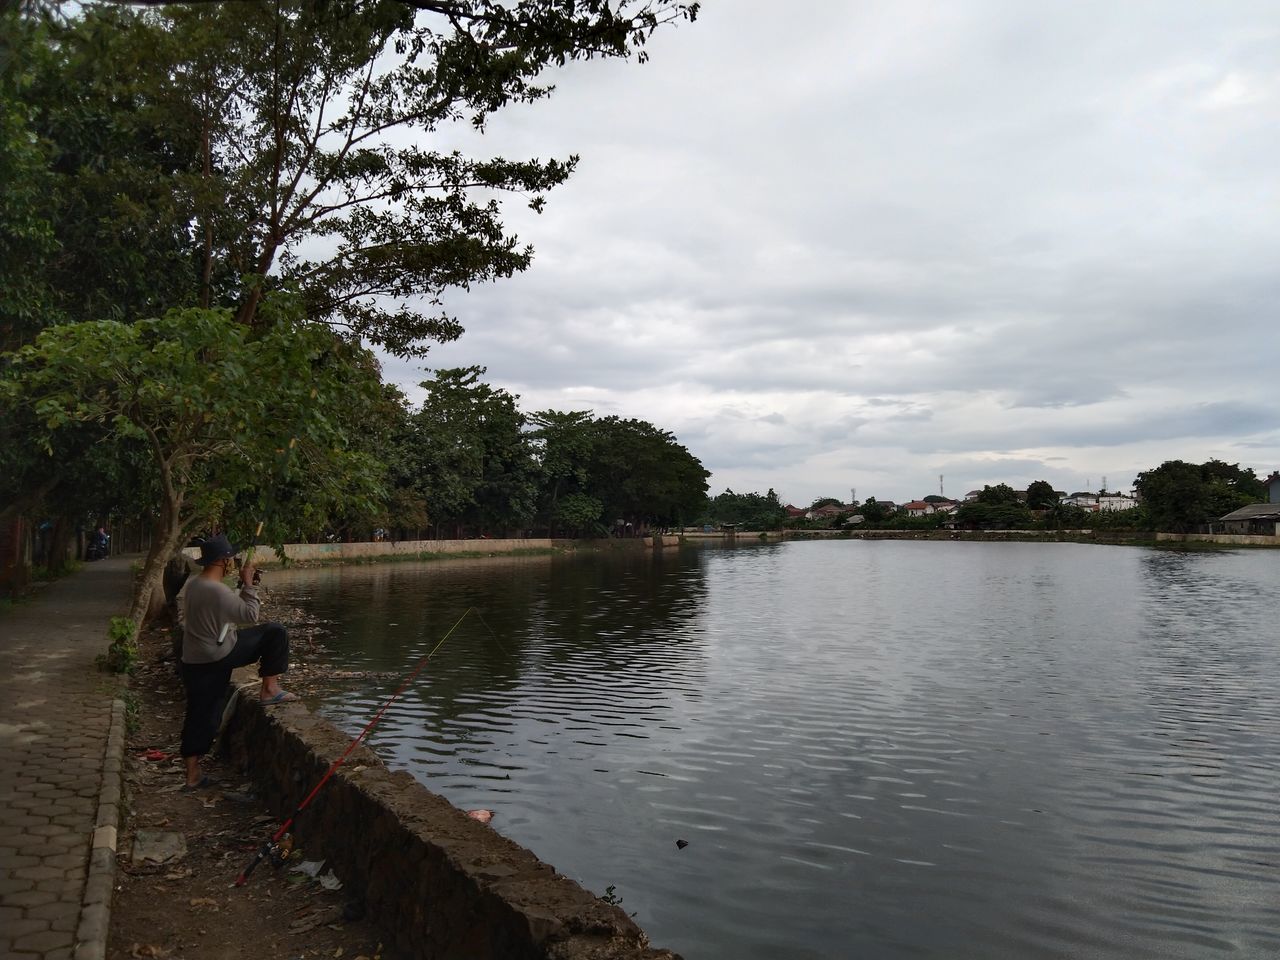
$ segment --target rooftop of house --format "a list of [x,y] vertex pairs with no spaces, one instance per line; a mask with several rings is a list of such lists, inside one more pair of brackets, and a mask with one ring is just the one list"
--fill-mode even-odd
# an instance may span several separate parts
[[1257,503],[1244,506],[1220,518],[1218,522],[1253,520],[1265,520],[1274,519],[1280,522],[1280,505],[1273,503]]

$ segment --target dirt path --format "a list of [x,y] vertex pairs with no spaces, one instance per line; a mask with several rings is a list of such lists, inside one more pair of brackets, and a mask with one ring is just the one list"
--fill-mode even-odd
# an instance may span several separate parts
[[[316,880],[296,868],[308,864],[305,849],[299,851],[279,870],[264,862],[242,889],[233,888],[235,877],[277,825],[258,802],[249,783],[216,759],[207,760],[207,773],[218,781],[213,788],[195,793],[184,792],[178,745],[185,698],[170,657],[168,630],[150,630],[143,636],[141,663],[129,686],[136,720],[127,738],[125,765],[127,815],[120,831],[117,879],[107,953],[109,960],[132,958],[184,958],[212,960],[320,957],[373,960],[382,954],[381,937],[342,890],[326,889],[336,881],[322,870]],[[158,859],[177,849],[160,863],[143,856],[148,847]],[[305,661],[298,673],[307,674]]]

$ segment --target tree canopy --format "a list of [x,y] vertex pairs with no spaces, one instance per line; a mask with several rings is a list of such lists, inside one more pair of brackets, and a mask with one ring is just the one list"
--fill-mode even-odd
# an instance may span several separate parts
[[708,501],[705,518],[712,524],[733,524],[748,530],[777,530],[786,518],[786,511],[774,490],[770,488],[766,494],[752,493],[738,494],[728,489]]
[[421,384],[428,392],[419,410],[410,414],[400,446],[404,454],[401,471],[408,479],[407,485],[424,502],[434,523],[487,532],[496,532],[526,526],[532,521],[538,489],[529,440],[524,431],[525,419],[517,408],[515,396],[480,381],[484,368],[470,367],[437,370],[433,379]]
[[26,416],[24,437],[30,474],[57,471],[58,444],[65,433],[95,428],[131,450],[142,468],[147,490],[156,497],[159,520],[131,613],[140,622],[168,557],[192,532],[211,522],[238,522],[241,533],[252,535],[256,516],[278,525],[273,542],[281,542],[280,517],[267,514],[294,458],[300,462],[291,477],[304,480],[306,510],[338,509],[362,500],[370,506],[382,494],[380,466],[368,455],[344,442],[379,396],[376,368],[321,326],[294,323],[268,309],[274,323],[252,335],[225,310],[190,308],[131,324],[108,320],[54,326],[16,353],[0,372],[0,401]]
[[[168,4],[141,10],[111,4],[86,6],[71,18],[20,22],[14,49],[22,90],[0,104],[0,126],[14,134],[0,158],[25,196],[47,188],[47,200],[24,201],[0,223],[0,236],[58,244],[47,277],[66,319],[135,318],[163,308],[193,305],[230,307],[241,323],[253,324],[265,293],[286,288],[300,295],[308,317],[399,355],[421,354],[428,342],[453,340],[462,328],[444,308],[444,292],[508,276],[529,266],[532,249],[503,227],[500,197],[514,197],[541,211],[547,191],[569,178],[577,158],[521,159],[470,157],[444,144],[457,139],[450,127],[483,129],[488,116],[505,106],[550,96],[545,71],[572,60],[640,54],[651,33],[665,23],[696,17],[697,5],[664,0],[585,4],[559,0],[406,4],[395,0],[283,0],[279,3]],[[11,292],[14,313],[26,317],[34,294]]]
[[987,505],[1008,504],[1014,504],[1023,502],[1016,491],[1006,484],[998,484],[993,486],[985,485],[976,497],[976,502]]
[[441,369],[421,385],[427,393],[419,409],[409,411],[388,455],[394,483],[403,502],[421,502],[436,530],[452,536],[518,533],[536,528],[573,535],[623,534],[645,527],[691,522],[704,510],[707,472],[672,434],[645,421],[595,416],[589,411],[542,410],[528,416],[518,409],[518,397],[483,382],[484,367]]
[[1037,510],[1051,509],[1057,505],[1059,501],[1057,493],[1049,482],[1042,480],[1031,482],[1027,489],[1027,504],[1030,509]]
[[1173,532],[1186,532],[1248,504],[1266,500],[1265,487],[1252,469],[1212,459],[1199,465],[1178,460],[1167,461],[1157,467],[1139,474],[1135,482],[1136,489],[1156,529]]

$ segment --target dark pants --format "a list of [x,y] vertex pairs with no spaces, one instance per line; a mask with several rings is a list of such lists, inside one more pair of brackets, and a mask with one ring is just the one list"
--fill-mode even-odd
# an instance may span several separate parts
[[254,627],[237,630],[238,638],[233,650],[219,662],[197,664],[181,663],[181,669],[187,700],[180,751],[183,757],[207,754],[218,731],[233,669],[259,662],[259,677],[284,674],[288,668],[288,642],[286,629],[280,623],[268,622]]

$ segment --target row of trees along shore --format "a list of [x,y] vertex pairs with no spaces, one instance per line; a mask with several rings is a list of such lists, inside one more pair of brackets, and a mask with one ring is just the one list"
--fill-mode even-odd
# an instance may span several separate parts
[[[617,520],[663,522],[705,491],[702,468],[671,436],[653,425],[576,413],[518,414],[512,398],[479,383],[479,371],[436,371],[424,407],[414,410],[385,382],[371,346],[405,359],[459,336],[463,327],[445,305],[446,292],[511,276],[529,267],[533,250],[503,225],[502,204],[512,199],[541,211],[547,193],[572,175],[578,158],[471,157],[456,149],[502,108],[546,98],[550,69],[597,58],[642,59],[653,32],[697,16],[697,4],[666,0],[280,0],[276,3],[62,4],[52,0],[0,5],[0,482],[0,527],[18,518],[54,518],[55,542],[105,516],[151,518],[155,528],[130,614],[140,624],[156,593],[166,561],[193,533],[216,526],[246,538],[265,517],[264,543],[361,524],[393,527],[415,510],[413,525],[477,530],[538,522],[582,530]],[[501,425],[460,411],[507,408]],[[449,448],[452,412],[470,424]]]
[[[871,498],[826,517],[790,518],[775,492],[739,494],[729,490],[709,499],[703,522],[716,525],[727,524],[749,530],[824,529],[847,527],[854,516],[863,518],[855,524],[861,529],[931,530],[950,525],[973,529],[1091,529],[1140,532],[1191,532],[1245,505],[1267,500],[1267,489],[1253,469],[1212,459],[1200,464],[1172,460],[1137,475],[1135,486],[1139,501],[1135,508],[1113,511],[1090,511],[1062,502],[1049,481],[1031,482],[1024,496],[1005,484],[984,487],[974,500],[963,502],[954,513],[913,516]],[[818,498],[809,509],[841,504],[835,498]]]

